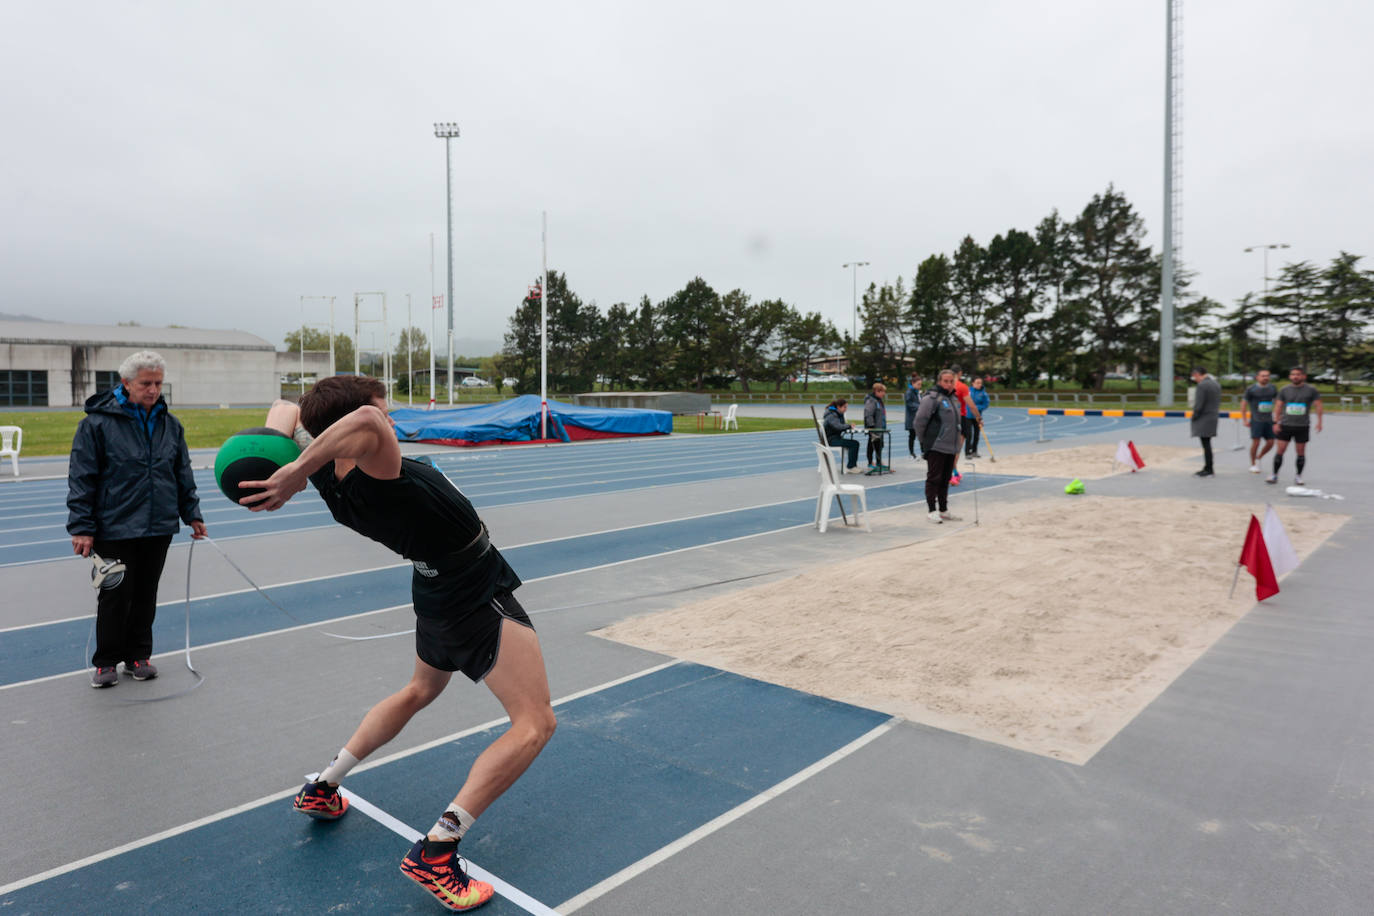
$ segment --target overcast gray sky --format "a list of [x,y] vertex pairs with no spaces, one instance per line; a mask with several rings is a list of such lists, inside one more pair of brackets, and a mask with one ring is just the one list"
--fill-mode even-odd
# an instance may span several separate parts
[[[435,234],[435,290],[445,286],[444,150],[432,122],[454,120],[455,321],[458,336],[496,342],[540,265],[540,210],[549,212],[549,259],[583,298],[601,305],[667,297],[698,274],[718,290],[782,299],[850,326],[851,278],[841,263],[866,259],[858,282],[909,280],[923,258],[1013,227],[1029,230],[1055,207],[1068,217],[1113,182],[1141,211],[1157,248],[1160,230],[1165,0],[971,0],[961,3],[668,0],[516,3],[90,2],[6,0],[0,6],[2,228],[0,310],[69,321],[240,328],[278,344],[300,316],[299,296],[337,295],[341,321],[357,290],[384,290],[397,327],[411,294],[419,327],[429,328],[430,234]],[[1261,259],[1243,247],[1287,241],[1286,258],[1326,261],[1342,249],[1374,256],[1370,39],[1374,5],[1362,0],[1190,0],[1184,8],[1183,257],[1198,274],[1195,289],[1228,303],[1261,285]],[[327,308],[310,302],[308,321],[326,322]]]

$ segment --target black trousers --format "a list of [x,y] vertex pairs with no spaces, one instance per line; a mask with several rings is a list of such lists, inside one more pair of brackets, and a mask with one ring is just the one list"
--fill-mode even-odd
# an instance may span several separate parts
[[847,459],[847,469],[853,469],[856,467],[859,448],[859,444],[857,439],[838,437],[828,439],[828,443],[831,447],[838,446],[844,448]]
[[869,465],[882,465],[882,459],[883,437],[870,434],[866,450],[866,459]]
[[152,653],[152,627],[156,610],[157,591],[172,535],[143,538],[109,540],[95,539],[94,551],[107,561],[118,559],[126,565],[125,577],[117,588],[99,590],[97,600],[96,646],[91,663],[96,667],[113,667],[118,663],[149,659]]
[[948,510],[948,492],[955,464],[956,455],[939,452],[933,450],[926,453],[927,472],[925,486],[925,494],[929,511],[939,511],[943,512]]
[[976,420],[972,416],[967,416],[962,419],[963,431],[965,438],[965,454],[970,456],[977,452],[980,439],[981,430]]
[[1213,454],[1211,441],[1213,437],[1200,437],[1204,455],[1204,469],[1209,471],[1213,470]]

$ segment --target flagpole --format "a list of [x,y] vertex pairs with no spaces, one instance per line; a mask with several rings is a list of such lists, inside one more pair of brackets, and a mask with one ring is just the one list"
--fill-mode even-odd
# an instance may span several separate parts
[[1233,583],[1231,587],[1230,592],[1228,595],[1228,599],[1233,598],[1235,589],[1238,583],[1239,572],[1243,564],[1238,563],[1235,572],[1233,579]]
[[540,303],[541,307],[541,439],[548,439],[547,420],[548,415],[547,398],[547,300],[548,296],[547,283],[547,211],[541,211],[541,236],[542,262]]

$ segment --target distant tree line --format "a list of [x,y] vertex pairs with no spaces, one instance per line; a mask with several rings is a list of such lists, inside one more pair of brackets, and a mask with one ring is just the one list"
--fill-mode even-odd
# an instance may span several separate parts
[[722,295],[698,276],[659,304],[644,296],[636,306],[616,302],[603,314],[594,303],[585,302],[570,289],[565,274],[550,270],[545,290],[534,289],[523,299],[512,318],[498,362],[499,370],[517,379],[520,392],[537,391],[539,385],[541,296],[547,297],[548,373],[550,389],[564,392],[588,390],[597,385],[618,389],[719,388],[736,379],[746,393],[756,384],[779,386],[786,380],[805,374],[812,358],[834,351],[842,342],[834,327],[817,313],[804,314],[778,299],[754,300],[738,288]]
[[[547,290],[531,289],[511,317],[501,353],[479,364],[489,378],[515,377],[520,393],[539,390],[541,296],[547,300],[550,390],[723,388],[736,381],[744,391],[796,381],[806,387],[814,358],[843,355],[855,386],[897,381],[913,371],[928,375],[957,361],[968,371],[995,377],[1006,387],[1077,387],[1101,390],[1109,375],[1122,372],[1141,385],[1158,374],[1161,259],[1145,242],[1145,223],[1123,194],[1110,185],[1070,220],[1053,211],[1030,230],[1012,228],[983,242],[966,235],[950,254],[934,254],[919,263],[912,278],[868,285],[859,306],[863,324],[856,339],[815,312],[805,313],[778,298],[755,299],[739,288],[721,294],[698,276],[661,302],[615,303],[604,311],[573,291],[565,274],[549,270]],[[1361,269],[1359,256],[1342,251],[1325,266],[1305,261],[1283,265],[1267,293],[1248,293],[1229,308],[1192,290],[1194,276],[1176,263],[1174,292],[1176,375],[1201,362],[1217,374],[1306,365],[1313,375],[1349,380],[1374,377],[1374,270]],[[417,369],[427,368],[429,343],[420,329],[408,328]],[[352,370],[352,342],[343,334],[335,338],[338,369]],[[306,328],[306,350],[328,350],[327,334]],[[393,358],[393,374],[406,373],[404,335]],[[300,331],[286,335],[288,350],[299,351]]]

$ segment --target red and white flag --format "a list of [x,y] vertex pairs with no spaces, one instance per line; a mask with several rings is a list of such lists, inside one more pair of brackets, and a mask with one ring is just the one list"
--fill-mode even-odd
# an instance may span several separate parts
[[1273,571],[1276,577],[1282,576],[1299,566],[1299,559],[1273,506],[1269,504],[1262,527],[1263,536]]
[[1274,569],[1265,542],[1263,531],[1257,518],[1252,513],[1244,545],[1238,563],[1249,571],[1256,583],[1256,601],[1262,601],[1280,592]]
[[1137,470],[1145,467],[1145,463],[1134,445],[1132,441],[1120,439],[1114,461],[1130,468],[1133,473]]

